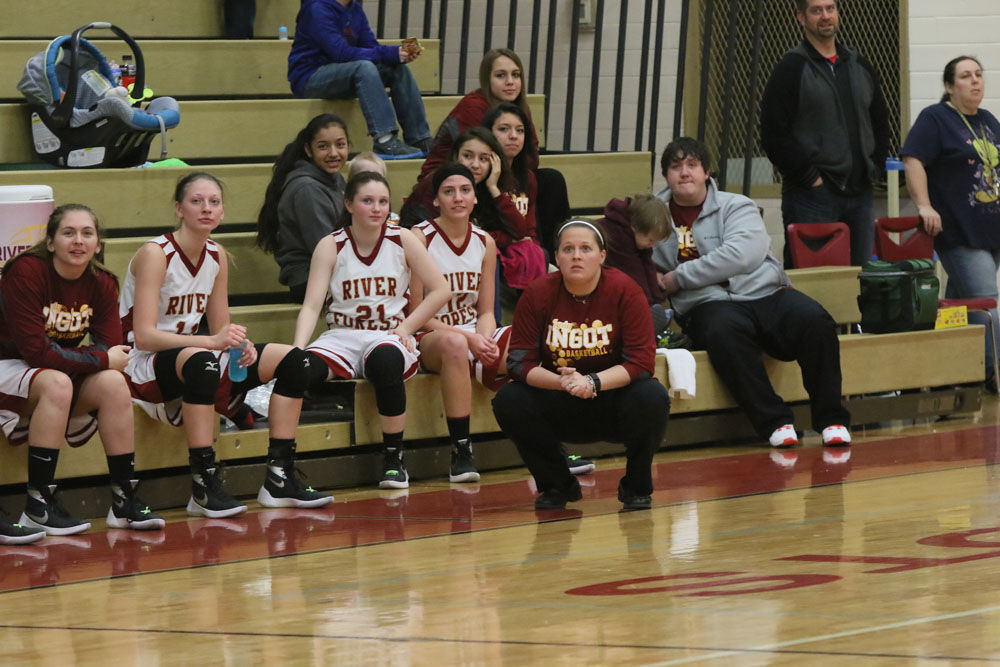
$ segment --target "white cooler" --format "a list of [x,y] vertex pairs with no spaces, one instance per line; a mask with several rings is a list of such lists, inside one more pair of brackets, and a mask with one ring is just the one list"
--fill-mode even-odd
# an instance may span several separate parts
[[53,192],[51,187],[46,185],[18,185],[16,186],[0,186],[0,268],[11,257],[33,245],[44,237],[46,223],[54,208]]

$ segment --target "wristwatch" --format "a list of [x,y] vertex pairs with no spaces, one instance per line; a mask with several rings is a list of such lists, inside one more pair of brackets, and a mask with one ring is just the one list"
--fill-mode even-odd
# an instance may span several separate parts
[[600,392],[601,388],[601,382],[599,376],[595,373],[591,373],[586,376],[590,381],[593,387],[594,393],[596,395]]

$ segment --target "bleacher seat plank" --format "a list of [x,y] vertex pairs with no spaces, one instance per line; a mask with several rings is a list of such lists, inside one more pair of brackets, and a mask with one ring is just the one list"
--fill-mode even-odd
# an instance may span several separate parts
[[[287,78],[287,59],[292,42],[279,40],[172,40],[152,39],[138,41],[145,62],[146,84],[157,96],[188,97],[229,97],[292,96]],[[16,88],[28,59],[46,48],[51,39],[0,41],[0,98],[22,99],[22,95]],[[440,93],[439,40],[420,40],[425,52],[409,65],[419,88],[425,94]],[[129,53],[127,45],[121,40],[96,39],[92,36],[106,36],[105,31],[95,31],[87,37],[105,57],[121,62],[121,54]],[[379,40],[384,44],[398,44],[401,40]]]
[[838,324],[848,324],[860,322],[861,317],[857,302],[859,288],[858,275],[861,267],[851,266],[829,266],[792,269],[787,271],[794,287],[822,304]]
[[[182,428],[168,425],[151,419],[140,408],[134,408],[135,427],[136,471],[148,471],[187,467],[188,456]],[[63,447],[57,471],[57,480],[107,475],[107,464],[100,436],[96,435],[85,446],[77,448]],[[298,453],[342,449],[351,446],[351,422],[329,422],[317,424],[303,424],[298,427],[296,437]],[[248,431],[230,431],[217,434],[215,445],[218,461],[229,461],[263,457],[268,453],[268,431],[262,428]],[[0,435],[0,485],[25,483],[27,479],[27,447],[9,447]]]
[[[225,224],[255,222],[273,166],[269,162],[243,165],[212,165],[205,167],[126,169],[0,171],[0,185],[46,184],[52,186],[57,203],[76,202],[85,203],[95,209],[106,229],[121,230],[162,225],[165,232],[175,226],[172,203],[173,190],[179,177],[195,169],[207,169],[223,180],[226,187],[225,199],[226,213]],[[573,208],[601,208],[612,198],[650,190],[649,153],[591,153],[568,155],[542,155],[541,165],[564,170],[569,189],[570,203]],[[388,168],[393,210],[398,211],[404,197],[411,191],[421,164],[420,160],[390,161]]]
[[[292,344],[300,304],[288,303],[246,306],[236,306],[230,307],[230,317],[231,321],[247,327],[247,335],[253,342],[266,342]],[[310,340],[314,340],[326,327],[323,314],[317,320]]]
[[[959,328],[877,335],[853,334],[840,336],[844,395],[853,395],[982,381],[986,373],[982,350],[984,328],[978,324]],[[355,386],[355,436],[352,443],[350,422],[336,422],[300,425],[297,435],[298,451],[322,451],[381,442],[381,433],[371,385],[360,381]],[[182,429],[155,422],[136,409],[137,470],[150,470],[186,466],[187,458]],[[444,437],[447,433],[440,393],[439,375],[419,374],[406,383],[408,400],[406,439]],[[675,415],[735,408],[735,403],[714,372],[705,352],[695,353],[697,392],[696,398],[672,401],[671,413]],[[85,448],[65,449],[60,461],[59,479],[106,474],[106,461],[97,436]],[[264,457],[267,447],[267,431],[259,430],[220,433],[216,445],[220,461]],[[764,361],[776,391],[788,401],[807,400],[797,364],[769,359]],[[475,433],[499,432],[490,405],[492,393],[477,384],[473,384],[471,431]],[[26,476],[26,448],[0,447],[0,484],[24,483]],[[667,368],[664,357],[657,357],[655,376],[666,384]]]
[[571,209],[602,209],[614,197],[620,198],[639,193],[650,193],[652,188],[652,154],[648,152],[623,152],[610,153],[574,154],[549,154],[540,156],[540,166],[559,170],[564,176],[567,184]]
[[[189,100],[179,102],[181,123],[166,133],[168,157],[184,159],[255,158],[273,159],[309,120],[320,113],[334,113],[342,117],[347,124],[353,153],[372,149],[372,145],[361,109],[356,100],[282,99],[258,99],[254,100]],[[0,104],[0,126],[11,129],[0,141],[0,163],[30,163],[39,161],[34,151],[29,129],[30,123],[26,104],[18,103]],[[461,96],[436,96],[423,98],[428,121],[433,133],[460,100]],[[529,103],[538,110],[544,106],[544,95],[528,95]],[[159,158],[160,140],[155,138],[149,154],[152,161]],[[536,128],[544,146],[544,127],[541,122]],[[225,127],[232,131],[219,131]]]
[[[21,0],[0,0],[0,14],[4,19],[0,24],[0,38],[51,38],[64,34],[69,34],[78,27],[97,21],[111,21],[135,38],[217,38],[223,35],[223,3],[198,1],[164,2],[157,0],[131,0],[120,7],[100,0],[36,0],[28,4]],[[262,38],[277,38],[279,25],[287,26],[290,38],[293,34],[300,0],[268,0],[256,4],[255,36]]]
[[[425,373],[419,373],[406,382],[407,404],[405,438],[409,440],[442,437],[448,434],[441,395],[440,375]],[[355,407],[354,411],[355,445],[374,444],[382,442],[382,434],[378,412],[375,406],[374,389],[368,382],[355,384]],[[473,382],[470,422],[470,432],[475,433],[487,433],[498,432],[499,428],[492,413],[491,401],[494,394],[477,382]]]
[[[944,386],[980,381],[985,378],[985,363],[982,351],[984,331],[980,324],[960,328],[880,334],[848,334],[839,336],[844,395],[873,394],[899,389],[912,389],[929,386]],[[696,397],[672,402],[671,414],[680,414],[734,408],[736,403],[712,368],[706,352],[696,350]],[[799,366],[793,362],[783,362],[765,356],[765,366],[776,392],[789,402],[808,400],[808,396],[802,384]],[[666,365],[658,360],[657,377],[666,384]]]
[[[252,232],[214,233],[213,238],[224,247],[231,259],[229,269],[229,295],[272,293],[284,293],[288,289],[278,282],[278,266],[273,257],[256,246],[256,233]],[[119,276],[123,277],[131,259],[141,244],[148,240],[148,237],[108,238],[103,242],[104,252],[104,264]]]

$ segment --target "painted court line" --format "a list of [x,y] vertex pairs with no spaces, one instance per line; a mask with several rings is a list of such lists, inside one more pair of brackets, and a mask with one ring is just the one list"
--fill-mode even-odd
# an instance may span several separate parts
[[673,665],[687,664],[700,661],[734,656],[747,652],[765,652],[771,650],[776,650],[804,644],[848,637],[923,624],[974,616],[992,612],[1000,612],[1000,605],[992,605],[986,607],[948,614],[920,618],[834,633],[803,638],[743,649],[726,650],[700,656],[667,661],[653,664],[663,667]]

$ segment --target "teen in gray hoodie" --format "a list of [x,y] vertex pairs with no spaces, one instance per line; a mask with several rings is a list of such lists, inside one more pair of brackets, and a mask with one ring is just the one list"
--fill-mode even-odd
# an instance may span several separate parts
[[671,142],[665,150],[660,164],[669,187],[656,195],[668,204],[675,231],[654,248],[653,257],[660,271],[659,283],[670,299],[680,324],[699,349],[706,349],[714,370],[753,425],[758,434],[776,448],[799,444],[791,410],[774,390],[764,366],[763,354],[800,364],[804,386],[810,396],[812,427],[823,435],[824,445],[849,445],[849,414],[842,404],[839,347],[835,322],[819,303],[791,287],[789,279],[769,249],[770,240],[754,201],[740,195],[720,191],[710,176],[709,150],[699,141],[685,137]]
[[258,219],[257,245],[274,255],[280,267],[279,282],[289,287],[294,300],[301,303],[304,296],[312,253],[319,240],[333,232],[343,212],[345,181],[340,172],[347,162],[349,143],[346,125],[342,119],[332,114],[322,114],[312,119],[285,148],[277,159]]

